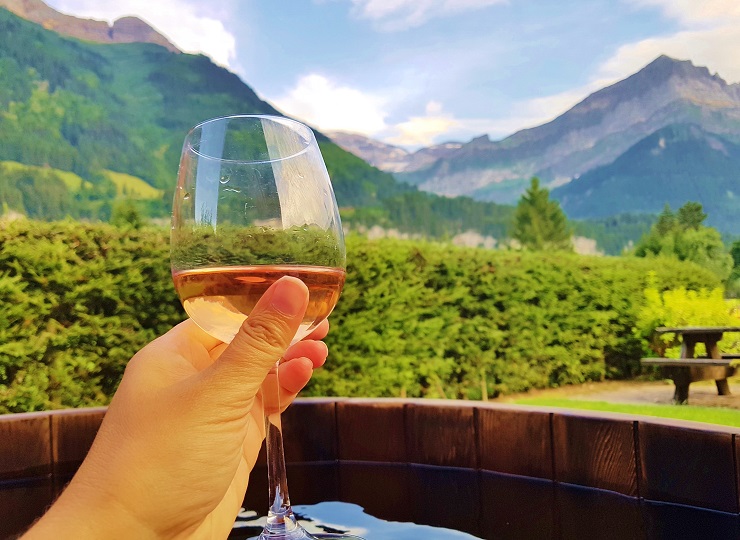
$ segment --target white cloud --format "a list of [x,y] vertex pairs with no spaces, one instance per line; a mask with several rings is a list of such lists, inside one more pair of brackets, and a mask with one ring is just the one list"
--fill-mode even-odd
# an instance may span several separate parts
[[620,47],[613,56],[602,65],[599,71],[600,77],[612,81],[623,78],[638,70],[661,54],[666,54],[674,58],[691,60],[695,65],[704,66],[717,73],[728,82],[740,82],[740,65],[737,61],[737,51],[740,47],[740,25],[737,20],[732,24],[727,24],[720,27],[682,31],[670,36],[646,39]]
[[313,73],[300,77],[294,87],[283,95],[270,100],[272,104],[286,114],[299,119],[321,130],[335,130],[350,131],[368,135],[373,135],[387,128],[385,108],[388,100],[382,96],[373,94],[341,84],[322,75]]
[[375,21],[379,29],[387,31],[397,31],[420,26],[433,18],[442,17],[479,9],[496,4],[507,3],[509,0],[351,0],[353,7],[353,13],[356,17]]
[[[119,0],[115,2],[101,2],[97,0],[48,0],[48,4],[59,11],[77,16],[104,20],[110,23],[123,16],[134,15],[144,20],[164,35],[183,52],[207,54],[214,62],[226,67],[234,67],[236,60],[236,38],[226,28],[222,21],[227,16],[230,2],[222,2],[216,6],[183,0]],[[221,13],[214,15],[221,8]]]
[[388,143],[413,149],[434,144],[440,136],[462,126],[461,122],[448,113],[444,112],[442,104],[433,100],[427,103],[425,107],[425,114],[421,116],[411,116],[406,120],[395,124],[384,132],[383,140]]
[[667,17],[675,19],[687,26],[692,26],[699,24],[726,23],[729,18],[740,19],[740,4],[734,0],[629,0],[631,4],[640,7],[655,7],[661,10]]
[[652,7],[657,8],[668,18],[676,20],[682,27],[680,31],[670,35],[646,39],[621,46],[611,58],[602,65],[598,74],[600,78],[612,81],[623,78],[638,70],[661,54],[680,59],[689,59],[696,65],[705,66],[730,82],[740,81],[740,65],[737,61],[737,51],[740,47],[740,2],[732,0],[627,0],[638,8]]

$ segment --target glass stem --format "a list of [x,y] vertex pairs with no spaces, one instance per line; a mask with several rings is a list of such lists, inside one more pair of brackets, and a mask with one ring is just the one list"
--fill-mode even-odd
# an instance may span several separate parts
[[[266,444],[266,455],[268,467],[268,486],[270,506],[265,527],[260,538],[283,537],[289,538],[292,531],[298,531],[299,527],[291,508],[288,489],[283,444],[281,418],[281,407],[279,394],[278,361],[274,369],[274,382],[269,376],[262,388],[263,397]],[[265,388],[268,384],[272,388]],[[267,398],[274,395],[274,399]]]

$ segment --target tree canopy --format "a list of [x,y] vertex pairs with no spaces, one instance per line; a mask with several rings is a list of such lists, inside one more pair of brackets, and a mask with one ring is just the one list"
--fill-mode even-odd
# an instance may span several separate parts
[[529,187],[522,196],[517,206],[514,218],[513,237],[525,247],[534,251],[551,250],[572,250],[571,233],[566,217],[557,201],[549,199],[549,190],[541,187],[537,177],[533,177]]
[[733,267],[733,257],[726,250],[719,232],[711,227],[704,226],[703,223],[707,216],[703,211],[701,203],[687,202],[674,214],[669,205],[665,206],[657,221],[648,234],[643,237],[635,249],[635,255],[639,257],[658,256],[670,257],[694,262],[710,270],[723,280],[728,278]]

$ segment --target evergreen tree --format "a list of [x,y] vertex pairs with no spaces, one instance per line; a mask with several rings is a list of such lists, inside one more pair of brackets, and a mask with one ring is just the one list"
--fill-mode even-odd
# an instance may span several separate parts
[[557,202],[549,198],[549,191],[545,188],[540,187],[539,179],[533,176],[529,187],[522,196],[517,206],[514,218],[513,237],[521,243],[526,248],[537,251],[548,250],[572,250],[571,237],[571,232],[565,215]]
[[662,235],[666,235],[673,231],[676,225],[676,217],[672,211],[670,205],[666,204],[655,225],[655,230],[658,234]]
[[679,210],[676,217],[679,226],[684,230],[691,230],[689,229],[699,230],[707,216],[703,211],[701,203],[695,202],[686,202]]

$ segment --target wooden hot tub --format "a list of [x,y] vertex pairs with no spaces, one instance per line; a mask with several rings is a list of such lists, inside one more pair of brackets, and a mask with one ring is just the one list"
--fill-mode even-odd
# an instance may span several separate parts
[[[294,504],[312,504],[329,499],[360,504],[368,514],[390,521],[407,521],[461,530],[482,538],[553,539],[740,538],[740,505],[738,500],[740,460],[740,429],[634,416],[451,400],[339,399],[300,399],[283,415],[290,491]],[[73,475],[90,446],[105,412],[105,408],[20,414],[0,416],[0,538],[13,537],[30,525],[49,505]],[[267,506],[264,455],[253,476],[244,504],[259,511]]]

